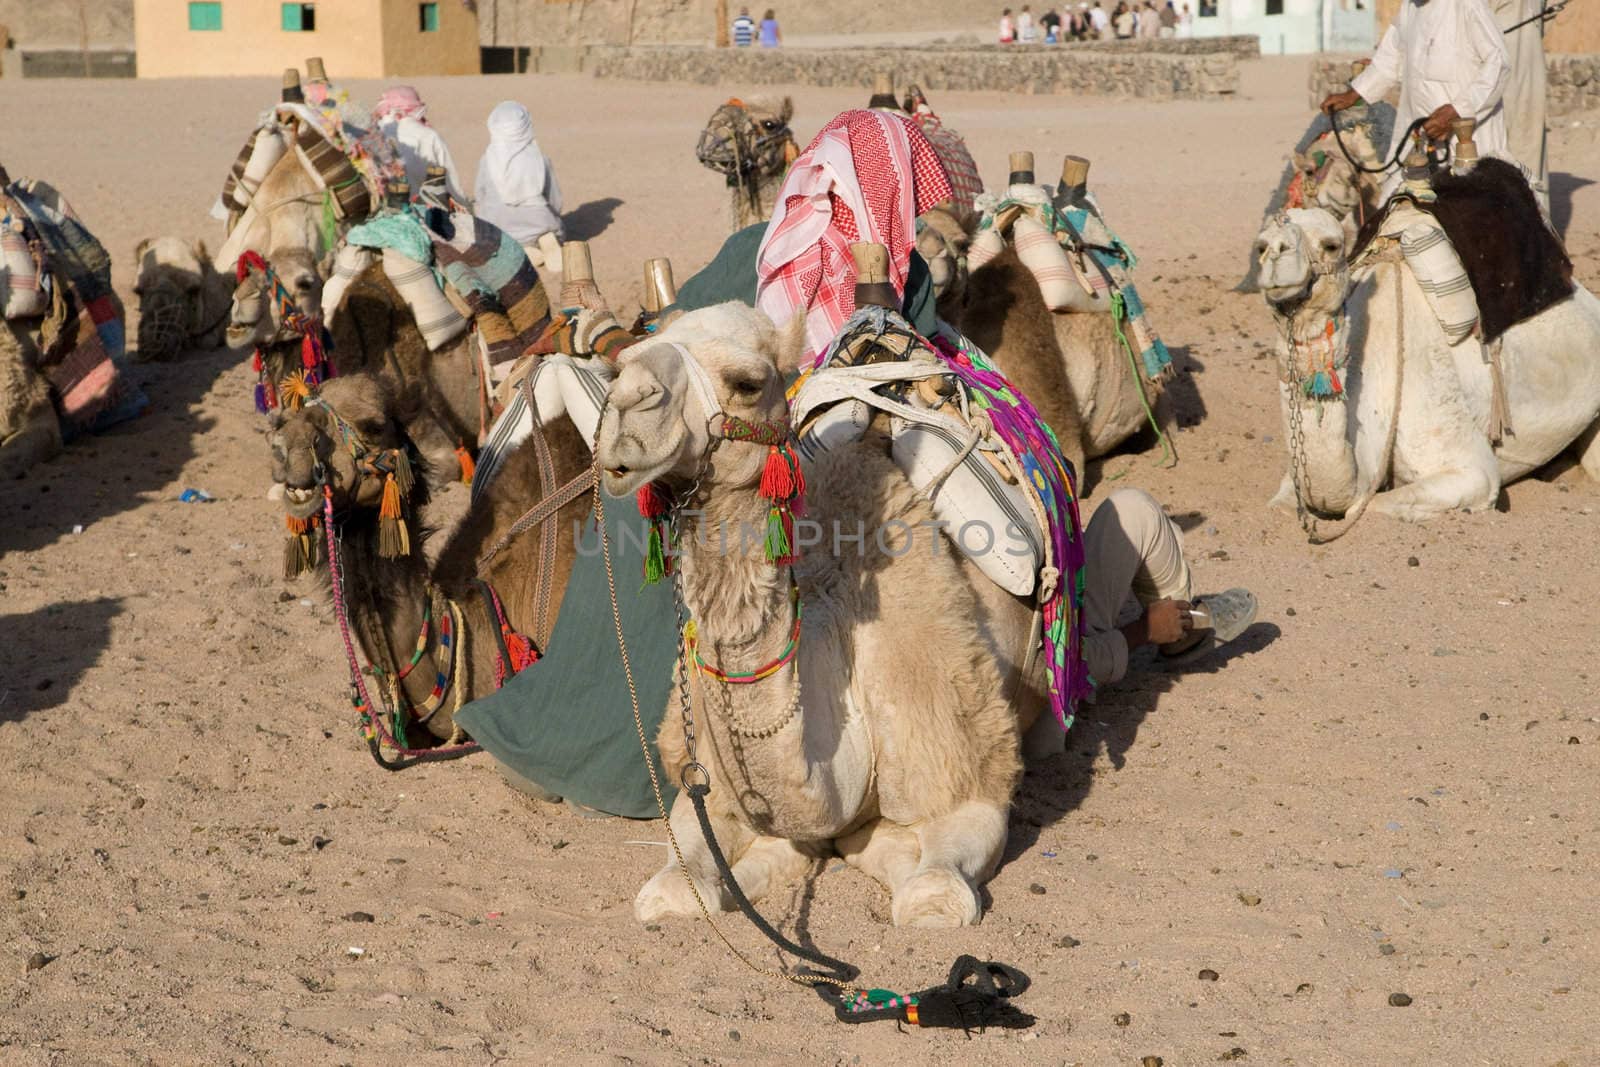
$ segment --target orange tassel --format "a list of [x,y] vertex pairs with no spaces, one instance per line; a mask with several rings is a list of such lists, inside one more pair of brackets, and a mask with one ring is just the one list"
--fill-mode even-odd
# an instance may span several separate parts
[[472,484],[475,474],[475,462],[470,454],[463,444],[459,444],[454,451],[461,470],[461,481],[466,484]]
[[380,510],[380,517],[388,519],[398,519],[402,517],[400,493],[393,472],[386,474]]
[[285,518],[287,530],[292,534],[298,535],[307,533],[315,518],[307,518],[303,519],[288,515]]

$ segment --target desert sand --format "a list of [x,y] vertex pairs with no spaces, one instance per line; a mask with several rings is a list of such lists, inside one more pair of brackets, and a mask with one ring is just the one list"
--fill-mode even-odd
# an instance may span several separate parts
[[[1292,515],[1265,508],[1285,465],[1268,316],[1260,297],[1231,293],[1286,151],[1308,120],[1303,63],[1250,63],[1244,92],[1228,102],[1164,104],[952,93],[933,100],[994,182],[1012,149],[1088,155],[1107,215],[1143,258],[1138,279],[1155,322],[1180,357],[1178,467],[1158,470],[1159,449],[1118,454],[1099,466],[1102,484],[1148,487],[1182,523],[1201,591],[1248,584],[1262,601],[1260,622],[1230,653],[1183,672],[1142,668],[1083,711],[1064,756],[1027,774],[982,925],[950,933],[894,929],[883,890],[835,861],[764,903],[770,917],[861,966],[869,983],[908,991],[935,983],[959,953],[1008,961],[1032,975],[1033,1029],[980,1035],[837,1025],[811,996],[745,971],[699,921],[639,926],[631,898],[664,857],[658,824],[587,819],[511,792],[485,756],[391,775],[373,766],[353,726],[336,632],[323,597],[279,578],[281,535],[246,353],[208,353],[134,371],[153,399],[148,414],[0,489],[0,1064],[897,1062],[1164,1064],[1588,1063],[1600,1041],[1596,899],[1600,755],[1592,670],[1600,489],[1569,463],[1508,488],[1500,510],[1412,527],[1373,515],[1337,545],[1309,548]],[[525,101],[562,180],[574,235],[591,239],[601,284],[617,307],[635,306],[645,258],[670,255],[682,279],[712,256],[726,230],[722,184],[692,158],[699,124],[735,88],[641,85],[547,76],[420,81],[431,115],[469,172],[486,142],[482,118],[503,97]],[[55,181],[117,257],[116,283],[132,309],[131,248],[148,235],[219,238],[206,212],[251,122],[276,96],[269,80],[197,82],[6,82],[0,156],[13,174]],[[1563,119],[1551,138],[1556,210],[1583,281],[1600,282],[1597,118]],[[795,88],[800,140],[863,93]],[[766,964],[774,955],[731,915],[727,933]],[[217,503],[180,504],[184,487],[208,489]]]

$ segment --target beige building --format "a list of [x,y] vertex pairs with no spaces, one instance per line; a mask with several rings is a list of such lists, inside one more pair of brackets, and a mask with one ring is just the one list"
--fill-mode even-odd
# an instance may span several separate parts
[[465,0],[328,0],[287,3],[276,0],[134,0],[134,30],[139,77],[277,76],[287,67],[302,67],[307,56],[322,56],[333,79],[476,74],[480,68],[476,4]]

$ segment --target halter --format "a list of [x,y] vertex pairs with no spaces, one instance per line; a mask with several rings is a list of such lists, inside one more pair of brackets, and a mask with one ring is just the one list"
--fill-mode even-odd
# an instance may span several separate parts
[[[270,289],[279,324],[277,340],[286,340],[297,335],[301,340],[301,361],[304,384],[314,387],[334,374],[334,370],[327,358],[323,340],[323,326],[320,315],[308,315],[300,310],[292,295],[277,274],[258,252],[249,249],[238,258],[235,271],[237,282],[243,282],[251,271],[259,272]],[[265,413],[280,406],[280,392],[286,381],[274,381],[265,363],[261,346],[257,344],[252,359],[252,369],[259,375],[254,397],[257,411]]]
[[[793,443],[793,433],[787,417],[780,420],[749,420],[723,412],[708,372],[685,346],[676,342],[666,342],[680,356],[693,392],[697,395],[706,414],[706,426],[710,444],[701,459],[702,469],[723,440],[767,446],[768,452],[757,491],[770,504],[764,540],[764,551],[767,561],[775,566],[790,566],[800,558],[794,547],[793,515],[804,510],[805,479]],[[651,524],[645,563],[645,580],[652,585],[672,573],[670,559],[665,550],[667,521],[678,508],[668,487],[649,482],[638,490],[636,500],[641,515]]]

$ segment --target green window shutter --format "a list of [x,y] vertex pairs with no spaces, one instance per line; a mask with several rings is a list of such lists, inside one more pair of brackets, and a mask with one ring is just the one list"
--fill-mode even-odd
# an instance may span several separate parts
[[303,22],[302,17],[303,11],[302,4],[298,3],[282,3],[281,8],[281,29],[290,32],[299,32],[303,30]]
[[191,31],[206,32],[213,32],[222,30],[222,5],[220,0],[209,0],[209,2],[189,2],[188,7],[188,26]]
[[419,4],[420,26],[421,32],[437,32],[439,28],[439,17],[438,4],[433,1]]

